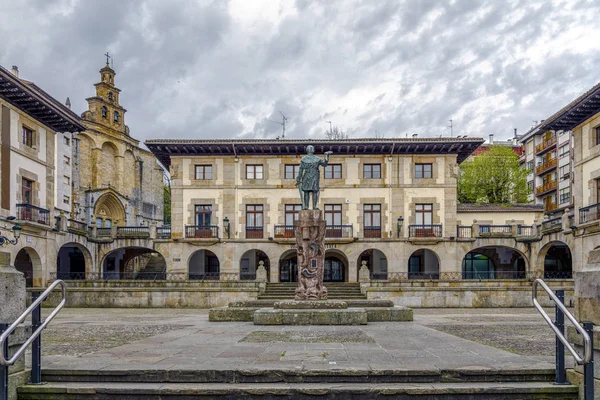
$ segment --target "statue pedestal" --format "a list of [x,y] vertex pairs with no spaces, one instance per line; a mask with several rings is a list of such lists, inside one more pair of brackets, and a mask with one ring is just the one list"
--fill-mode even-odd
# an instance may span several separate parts
[[298,269],[298,283],[295,295],[296,300],[327,300],[327,290],[323,285],[323,280],[325,249],[325,221],[320,210],[300,210],[299,217],[295,224],[295,233],[297,249]]

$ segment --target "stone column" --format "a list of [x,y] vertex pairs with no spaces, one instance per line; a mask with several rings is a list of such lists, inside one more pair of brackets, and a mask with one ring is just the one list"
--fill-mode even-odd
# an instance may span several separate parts
[[320,210],[302,210],[299,214],[299,218],[295,225],[295,232],[298,256],[298,283],[295,300],[327,300],[327,290],[323,285],[324,262],[325,250],[325,221]]
[[[593,342],[594,354],[594,376],[596,391],[600,388],[600,249],[590,251],[588,261],[581,271],[574,273],[575,293],[574,291],[575,303],[575,317],[581,322],[591,321],[594,325],[594,338]],[[582,356],[583,352],[581,335],[577,334],[575,330],[572,326],[568,325],[568,338],[570,342],[574,343],[577,350]],[[583,366],[576,366],[575,370],[569,372],[568,377],[571,383],[580,384],[581,389],[583,386]],[[598,237],[591,236],[590,239],[597,239]]]
[[[0,252],[0,323],[11,324],[22,314],[26,307],[26,299],[25,278],[23,274],[10,265],[10,253],[6,252]],[[19,358],[15,364],[9,367],[9,400],[13,400],[17,399],[16,388],[21,385],[25,384],[29,379],[29,371],[25,371],[24,355]],[[31,332],[31,326],[28,324],[23,324],[10,336],[9,343],[9,358],[26,340]]]

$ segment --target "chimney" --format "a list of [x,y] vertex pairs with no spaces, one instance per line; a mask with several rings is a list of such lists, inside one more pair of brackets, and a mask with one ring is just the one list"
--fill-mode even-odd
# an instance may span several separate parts
[[18,66],[14,65],[12,67],[12,71],[13,75],[15,75],[18,79],[19,77],[19,71]]
[[491,134],[489,136],[489,143],[490,145],[494,143],[494,136],[495,135]]
[[514,128],[514,137],[517,138],[518,137],[517,128]]
[[67,108],[71,109],[71,104],[70,99],[68,96],[65,103],[66,107],[69,107]]
[[412,138],[417,138],[418,136],[418,134],[414,133],[416,134],[412,134]]

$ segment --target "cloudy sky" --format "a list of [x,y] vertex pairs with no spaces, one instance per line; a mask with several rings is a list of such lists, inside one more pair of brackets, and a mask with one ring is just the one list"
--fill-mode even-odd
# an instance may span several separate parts
[[280,110],[289,118],[286,138],[322,137],[330,121],[353,137],[400,136],[417,133],[421,136],[449,136],[448,120],[453,119],[454,135],[510,137],[515,127],[524,132],[536,121],[547,117],[600,80],[600,1],[541,1],[469,0],[444,1],[358,0],[321,1],[311,0],[151,1],[131,0],[0,0],[0,64],[7,68],[18,64],[22,78],[31,80],[63,102],[68,95],[77,114],[88,108],[84,98],[92,96],[106,50],[113,54],[117,86],[122,89],[121,103],[128,110],[126,121],[136,139],[167,138],[190,138],[275,137],[281,133],[281,126],[268,120],[280,120]]

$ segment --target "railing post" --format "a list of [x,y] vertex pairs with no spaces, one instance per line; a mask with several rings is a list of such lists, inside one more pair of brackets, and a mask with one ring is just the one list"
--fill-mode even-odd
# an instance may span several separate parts
[[[561,385],[568,384],[566,379],[565,358],[565,351],[563,343],[559,340],[558,336],[555,336],[556,348],[556,377],[555,384]],[[557,304],[555,306],[555,325],[564,336],[564,314]],[[564,304],[564,299],[565,291],[561,289],[560,290],[556,290],[555,294],[562,304]]]
[[[31,384],[41,384],[41,333],[32,343],[32,361],[31,380]],[[41,324],[41,303],[32,312],[32,330],[34,333]],[[40,291],[32,291],[32,302],[36,300],[40,297],[41,293]]]
[[592,347],[591,357],[589,362],[584,365],[584,400],[594,400],[594,356],[593,345],[594,341],[593,334],[593,326],[594,326],[592,322],[583,322],[583,327],[588,334],[590,338],[590,343]]
[[[8,366],[0,365],[0,400],[8,400]],[[2,349],[0,347],[0,351],[3,351],[5,359],[8,359],[8,340],[6,340]],[[0,323],[0,335],[9,327],[9,324],[4,323]]]

